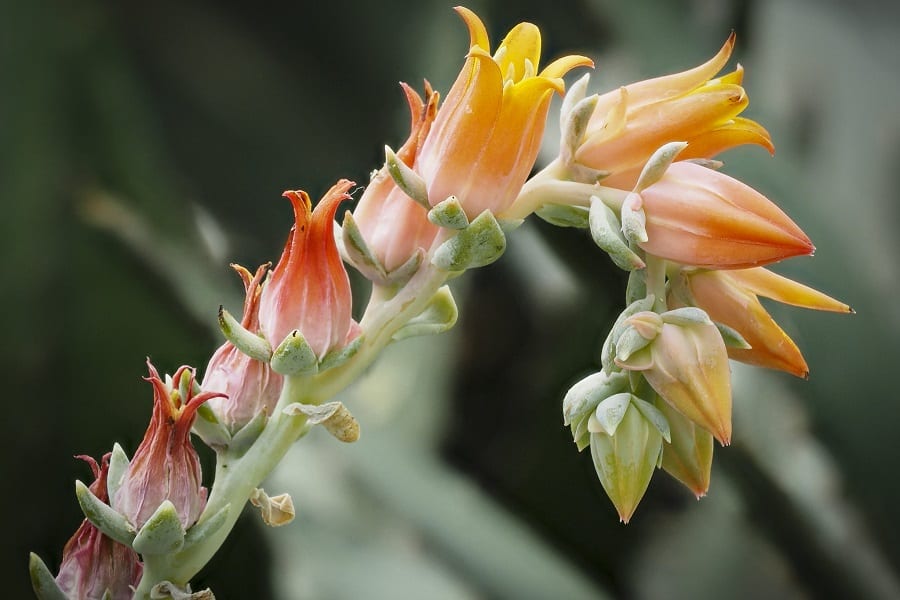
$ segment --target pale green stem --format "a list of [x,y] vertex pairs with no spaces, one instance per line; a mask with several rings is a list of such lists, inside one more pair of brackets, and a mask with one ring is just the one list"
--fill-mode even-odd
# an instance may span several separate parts
[[[318,404],[336,395],[367,369],[392,338],[393,334],[410,319],[420,314],[433,295],[446,281],[450,274],[435,267],[426,261],[405,286],[392,296],[375,289],[360,324],[365,336],[362,346],[346,363],[312,377],[288,377],[274,412],[260,436],[243,456],[235,456],[227,450],[218,454],[215,479],[207,505],[198,523],[210,518],[223,508],[230,505],[224,525],[206,539],[181,552],[169,556],[146,557],[144,574],[135,594],[136,599],[146,599],[154,585],[165,579],[182,587],[209,561],[230,533],[249,497],[281,460],[295,441],[308,431],[306,416],[285,414],[282,409],[295,402]],[[454,233],[445,231],[436,242],[436,246]]]
[[655,299],[653,310],[660,313],[667,311],[666,296],[666,260],[650,255],[645,255],[644,259],[646,266],[646,292],[648,295],[653,294]]

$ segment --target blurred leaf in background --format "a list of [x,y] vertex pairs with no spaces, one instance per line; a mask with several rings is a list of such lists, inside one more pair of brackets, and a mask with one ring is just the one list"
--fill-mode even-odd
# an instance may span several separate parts
[[[507,258],[460,281],[461,321],[451,335],[399,345],[344,399],[362,419],[363,439],[347,448],[318,435],[299,443],[271,483],[295,494],[299,519],[289,527],[267,532],[251,511],[198,582],[225,598],[546,598],[706,598],[897,597],[900,533],[895,362],[900,355],[898,173],[900,154],[900,8],[873,0],[853,3],[761,0],[568,0],[550,3],[527,0],[508,7],[487,0],[470,6],[485,18],[494,39],[520,20],[534,21],[544,30],[548,58],[575,50],[597,59],[591,85],[598,90],[687,67],[710,55],[734,27],[754,117],[773,132],[777,157],[750,148],[725,155],[726,168],[776,200],[812,236],[817,257],[786,264],[781,271],[850,303],[859,314],[845,318],[772,306],[813,368],[810,381],[736,368],[735,444],[719,450],[710,495],[699,503],[659,473],[630,526],[621,527],[595,476],[590,457],[577,454],[559,413],[563,391],[596,363],[599,346],[620,306],[625,279],[585,236],[536,225],[515,232]],[[80,519],[71,480],[87,476],[72,454],[102,455],[117,440],[131,453],[145,428],[152,395],[142,377],[145,355],[169,373],[185,362],[202,368],[218,341],[214,316],[219,303],[238,309],[240,285],[226,263],[256,264],[276,257],[291,218],[281,190],[302,187],[316,197],[340,176],[363,182],[382,159],[382,146],[401,142],[406,123],[399,80],[418,86],[424,77],[446,92],[466,49],[466,32],[446,2],[333,2],[262,9],[248,3],[193,0],[142,5],[86,0],[0,0],[0,194],[2,198],[3,376],[8,412],[3,424],[4,514],[10,516],[2,558],[8,597],[29,597],[27,551],[37,551],[53,566]]]

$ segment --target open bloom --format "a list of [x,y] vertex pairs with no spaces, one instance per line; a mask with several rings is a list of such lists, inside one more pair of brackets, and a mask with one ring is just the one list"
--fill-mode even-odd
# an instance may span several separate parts
[[[236,432],[262,410],[266,410],[270,415],[278,399],[283,381],[282,376],[273,371],[267,363],[254,359],[240,351],[231,342],[225,342],[212,356],[206,370],[201,386],[203,390],[220,392],[225,395],[209,399],[208,405],[216,415],[232,432]],[[244,282],[246,295],[241,326],[252,333],[259,333],[259,300],[262,280],[269,265],[260,266],[254,275],[240,265],[232,265]]]
[[793,256],[813,254],[814,247],[804,232],[777,206],[751,187],[717,171],[689,162],[676,162],[669,167],[661,179],[641,192],[639,202],[646,214],[647,241],[638,244],[649,254],[679,263],[710,268],[746,268],[771,263]]
[[[129,600],[134,596],[131,587],[138,585],[143,569],[137,553],[132,549],[111,539],[99,531],[89,520],[85,519],[72,537],[65,545],[59,572],[56,578],[56,584],[66,597],[91,599],[108,598],[112,600]],[[96,479],[88,488],[101,501],[108,503],[107,481],[110,454],[106,454],[99,465],[91,457],[83,456],[76,457],[88,461]]]
[[782,370],[800,377],[808,376],[808,366],[796,344],[779,326],[759,301],[759,295],[792,305],[819,310],[848,313],[853,311],[849,306],[809,287],[762,268],[751,269],[722,271],[682,270],[672,278],[671,296],[674,303],[695,305],[706,311],[712,320],[725,324],[740,333],[752,348],[747,349],[729,348],[728,353],[732,359],[759,366]]
[[182,366],[176,371],[172,380],[174,386],[163,382],[155,368],[147,361],[150,374],[146,379],[153,385],[154,403],[151,422],[124,475],[119,488],[112,500],[112,507],[125,516],[136,529],[140,529],[166,499],[174,505],[182,526],[186,529],[196,522],[206,504],[207,490],[203,487],[199,458],[190,440],[190,432],[198,407],[209,399],[223,394],[215,392],[194,393],[194,375],[190,367]]
[[689,145],[678,158],[709,158],[729,148],[748,143],[758,144],[774,153],[774,148],[768,132],[755,121],[737,116],[748,106],[749,100],[742,85],[743,69],[739,66],[732,72],[717,78],[713,78],[726,64],[733,50],[735,37],[733,33],[718,53],[709,61],[691,70],[631,84],[610,92],[600,97],[589,122],[583,143],[576,152],[575,161],[592,168],[610,173],[602,184],[629,190],[634,185],[643,165],[653,152],[666,143],[685,140]]
[[561,77],[575,66],[592,66],[592,60],[579,56],[567,56],[552,63],[538,73],[541,45],[540,31],[532,23],[520,23],[509,32],[492,57],[487,31],[481,20],[468,9],[456,7],[469,29],[471,44],[465,64],[439,111],[419,156],[420,174],[426,182],[430,204],[434,205],[453,195],[458,198],[470,219],[487,209],[499,214],[512,204],[533,167],[540,146],[553,91],[563,95],[566,87]]
[[325,195],[313,211],[308,193],[301,191],[288,191],[283,194],[293,205],[295,220],[281,257],[265,283],[260,297],[259,320],[263,333],[273,346],[277,346],[294,330],[299,331],[320,360],[331,349],[342,347],[359,333],[351,316],[351,290],[348,276],[338,251],[334,236],[334,216],[340,202],[351,197],[346,193],[355,183],[341,179]]
[[[369,248],[388,273],[403,265],[419,249],[428,250],[439,229],[428,220],[425,208],[406,195],[396,184],[385,166],[374,176],[359,201],[353,213],[353,217]],[[397,158],[411,168],[416,169],[421,148],[435,118],[439,94],[433,91],[426,81],[425,92],[425,101],[406,84],[402,84],[411,113],[411,131],[408,139],[397,153]]]

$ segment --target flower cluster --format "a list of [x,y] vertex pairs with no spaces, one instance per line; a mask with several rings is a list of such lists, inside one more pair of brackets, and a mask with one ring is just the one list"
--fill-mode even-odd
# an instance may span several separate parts
[[660,465],[699,497],[708,491],[714,439],[727,446],[732,440],[732,396],[728,358],[806,376],[809,370],[798,348],[760,304],[758,295],[813,309],[850,313],[850,307],[763,267],[790,257],[813,254],[812,241],[779,207],[751,187],[719,171],[721,163],[713,159],[720,152],[742,144],[756,144],[775,152],[768,132],[756,122],[738,116],[749,104],[742,82],[743,68],[718,77],[734,46],[733,34],[715,57],[692,70],[625,86],[603,95],[586,96],[586,77],[570,95],[562,110],[563,137],[559,159],[529,183],[527,207],[554,224],[587,227],[598,246],[608,252],[617,265],[630,272],[627,306],[604,344],[601,370],[572,387],[564,401],[564,417],[580,449],[590,445],[599,477],[623,521],[628,522],[645,491],[655,468]]
[[[458,311],[447,283],[467,270],[495,262],[506,250],[506,234],[534,212],[553,224],[585,228],[617,265],[630,272],[626,306],[603,345],[601,369],[573,385],[563,402],[564,416],[580,451],[589,446],[598,476],[624,522],[630,519],[659,466],[701,497],[709,488],[714,439],[726,446],[732,440],[730,358],[806,377],[809,369],[797,347],[760,304],[759,296],[812,309],[849,312],[847,305],[766,269],[765,265],[814,252],[810,239],[780,208],[752,188],[718,171],[718,153],[746,143],[774,151],[768,131],[740,115],[748,104],[741,68],[717,77],[732,55],[734,35],[709,62],[689,71],[625,86],[603,95],[587,95],[587,75],[567,92],[563,78],[572,68],[593,66],[589,58],[567,55],[540,69],[541,39],[537,26],[523,22],[511,29],[493,53],[485,24],[469,9],[457,8],[471,38],[463,67],[443,102],[426,80],[422,96],[402,83],[411,118],[409,136],[396,153],[387,147],[385,162],[339,226],[334,217],[356,183],[342,178],[315,205],[305,191],[286,191],[294,220],[278,263],[261,265],[255,272],[233,265],[244,283],[245,299],[240,321],[220,307],[219,324],[227,341],[212,355],[200,384],[188,366],[163,379],[148,360],[154,402],[150,424],[131,461],[119,447],[93,467],[97,480],[89,487],[78,483],[78,498],[87,518],[66,547],[58,577],[34,556],[31,575],[39,597],[193,597],[186,585],[219,547],[248,500],[261,511],[265,523],[276,527],[293,519],[293,503],[286,493],[270,497],[258,487],[295,441],[317,424],[345,443],[359,438],[359,425],[343,404],[328,400],[362,374],[389,343],[411,336],[439,333],[455,325]],[[563,95],[560,155],[553,163],[531,178],[553,94]],[[371,294],[358,323],[354,317],[348,263],[371,284]],[[216,478],[206,491],[191,431],[216,453]]]

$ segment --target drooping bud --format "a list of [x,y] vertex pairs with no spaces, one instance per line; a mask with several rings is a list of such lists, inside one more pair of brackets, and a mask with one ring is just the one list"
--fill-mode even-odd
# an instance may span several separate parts
[[663,434],[659,428],[666,421],[655,414],[653,419],[646,417],[645,412],[658,412],[649,404],[628,393],[618,393],[600,403],[588,423],[592,457],[599,478],[604,489],[616,508],[622,522],[628,523],[647,488],[653,473],[659,462],[663,441]]
[[[55,583],[61,592],[70,598],[102,598],[106,593],[111,600],[131,600],[133,593],[130,587],[138,585],[143,568],[136,551],[111,539],[100,532],[89,520],[85,519],[64,548],[62,561]],[[100,501],[108,503],[107,482],[110,454],[106,454],[99,465],[89,456],[78,456],[90,465],[96,480],[88,488]]]
[[259,321],[263,333],[276,349],[293,331],[298,330],[320,361],[330,350],[342,348],[360,333],[351,316],[351,291],[348,276],[338,251],[334,236],[334,217],[338,204],[350,196],[346,193],[355,183],[347,180],[341,180],[325,194],[313,212],[309,196],[304,191],[290,191],[283,194],[293,203],[295,222],[287,241],[282,256],[263,286],[260,298]]
[[692,491],[698,499],[706,495],[709,488],[714,446],[712,434],[684,416],[664,400],[658,398],[654,405],[666,418],[669,424],[671,433],[671,442],[663,445],[662,468]]
[[736,330],[750,346],[749,348],[727,348],[730,358],[750,364],[781,370],[805,378],[810,370],[797,345],[778,325],[761,303],[758,297],[764,296],[784,303],[811,309],[845,313],[853,312],[849,306],[809,287],[774,273],[762,267],[742,270],[714,271],[683,269],[672,276],[671,301],[676,304],[694,304],[707,312],[711,319]]
[[[271,414],[279,396],[283,382],[282,377],[271,369],[268,363],[251,357],[241,351],[230,342],[225,342],[212,356],[205,372],[201,388],[207,391],[221,392],[222,396],[211,398],[207,404],[214,414],[233,434],[253,419],[256,414],[263,410]],[[262,288],[261,283],[269,265],[260,266],[254,275],[240,265],[232,265],[244,282],[246,296],[241,326],[253,334],[259,334],[259,299]]]
[[470,34],[470,49],[464,66],[438,113],[420,156],[421,174],[427,184],[430,203],[434,205],[451,196],[457,197],[471,220],[487,209],[499,217],[514,201],[534,165],[541,142],[552,93],[564,94],[563,75],[576,66],[593,66],[591,60],[580,56],[569,56],[559,59],[538,72],[541,47],[540,31],[531,23],[520,23],[509,32],[492,57],[486,28],[479,18],[468,9],[457,7],[457,11],[466,23]]
[[222,393],[205,391],[195,394],[194,371],[186,366],[178,368],[170,383],[164,382],[148,359],[149,376],[145,379],[153,385],[154,403],[151,421],[143,439],[124,473],[111,503],[114,509],[125,516],[136,529],[140,529],[167,500],[173,505],[182,527],[187,529],[198,519],[206,503],[207,489],[203,487],[199,459],[190,439],[190,431],[199,406],[211,398],[222,397]]
[[658,394],[686,417],[712,433],[724,445],[729,445],[731,437],[731,386],[727,352],[719,330],[707,317],[701,322],[693,322],[694,313],[682,320],[677,310],[660,315],[662,323],[658,333],[648,346],[631,354],[626,358],[616,357],[615,363],[622,369],[640,371]]
[[646,215],[647,240],[639,244],[644,251],[658,257],[684,264],[702,267],[735,269],[762,265],[794,256],[812,254],[814,247],[804,232],[777,206],[751,187],[722,173],[688,162],[676,162],[670,166],[660,180],[641,192],[642,207]]

